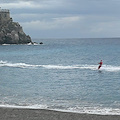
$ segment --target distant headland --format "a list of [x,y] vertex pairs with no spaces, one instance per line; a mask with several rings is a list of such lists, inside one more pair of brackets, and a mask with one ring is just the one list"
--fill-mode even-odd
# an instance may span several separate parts
[[0,44],[24,44],[33,43],[30,36],[25,34],[22,28],[18,22],[13,22],[13,20],[10,16],[10,11],[7,9],[1,9],[1,6],[0,9]]

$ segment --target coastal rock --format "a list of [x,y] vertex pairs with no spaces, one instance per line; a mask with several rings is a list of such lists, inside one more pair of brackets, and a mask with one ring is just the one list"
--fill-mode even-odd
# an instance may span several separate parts
[[3,9],[0,8],[0,44],[25,44],[32,43],[32,41],[30,37],[30,36],[25,34],[22,28],[18,22],[13,22],[12,18],[10,18],[10,14],[9,10]]
[[40,42],[40,44],[43,44],[43,42]]

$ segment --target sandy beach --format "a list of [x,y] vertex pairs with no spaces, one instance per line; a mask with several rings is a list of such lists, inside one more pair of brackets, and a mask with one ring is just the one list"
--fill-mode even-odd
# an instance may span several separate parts
[[27,109],[11,108],[0,108],[0,120],[120,120],[120,116],[118,115],[101,115],[85,114],[74,113],[68,112],[61,112],[50,110],[36,109],[38,110],[34,109]]

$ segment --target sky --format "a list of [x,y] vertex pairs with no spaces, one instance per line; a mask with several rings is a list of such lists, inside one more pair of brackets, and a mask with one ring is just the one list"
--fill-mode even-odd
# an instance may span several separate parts
[[14,22],[18,22],[22,26],[25,33],[31,36],[31,38],[103,38],[120,37],[120,0],[0,0],[0,7],[3,9],[9,9]]

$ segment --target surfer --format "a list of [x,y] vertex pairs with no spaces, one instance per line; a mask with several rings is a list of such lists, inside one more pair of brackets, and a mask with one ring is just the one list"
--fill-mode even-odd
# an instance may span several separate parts
[[98,69],[100,69],[103,63],[102,60],[97,64],[99,64]]

